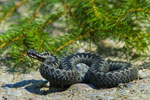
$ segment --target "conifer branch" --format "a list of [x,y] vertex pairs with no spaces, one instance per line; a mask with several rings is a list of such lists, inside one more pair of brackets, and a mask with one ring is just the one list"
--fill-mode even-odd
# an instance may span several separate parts
[[61,1],[66,11],[68,10],[69,12],[68,5],[64,2],[66,1],[62,0]]
[[90,34],[88,33],[92,33],[92,32],[85,28],[83,24],[81,24],[81,22],[77,20],[77,19],[73,13],[72,13],[70,8],[69,10],[69,8],[65,2],[63,1],[65,0],[62,0],[62,4],[63,3],[65,9],[67,9],[65,10],[69,12],[69,14],[75,21],[84,31],[86,33],[83,33],[77,36],[73,39],[69,41],[63,45],[56,49],[54,53],[56,53],[62,49],[76,41],[85,35]]
[[40,41],[40,50],[41,52],[43,48],[42,47],[43,41]]
[[[65,13],[63,12],[59,12],[61,13],[57,13],[59,14],[53,18],[49,17],[45,22],[40,28],[36,30],[37,32],[41,30],[46,27],[47,27],[48,24],[50,24],[59,18]],[[20,60],[21,61],[23,61],[24,57],[24,53],[25,55],[28,48],[25,48],[27,49],[22,52],[22,56]],[[42,47],[42,45],[43,43],[41,39],[40,42],[40,50],[44,49]],[[40,36],[37,34],[36,34],[38,37],[40,40]],[[36,33],[35,31],[34,33]]]
[[84,33],[82,34],[81,34],[76,37],[63,45],[56,49],[54,53],[56,53],[62,49],[76,41],[88,33]]
[[[18,20],[12,20],[14,21],[10,26],[7,32],[3,32],[0,36],[0,47],[1,53],[7,46],[9,51],[9,55],[11,55],[13,61],[16,67],[21,64],[21,65],[27,63],[28,67],[34,64],[33,62],[27,58],[25,54],[28,49],[33,49],[37,50],[41,52],[45,49],[51,52],[55,53],[59,52],[62,53],[61,50],[66,50],[66,47],[70,47],[70,45],[78,40],[89,40],[89,49],[91,52],[91,42],[94,41],[94,38],[109,38],[114,39],[125,42],[125,47],[129,49],[130,52],[134,47],[138,51],[142,52],[149,47],[150,39],[149,41],[150,34],[147,34],[149,26],[147,26],[149,19],[148,20],[149,15],[146,15],[149,13],[149,3],[146,2],[146,0],[140,1],[140,4],[136,6],[133,2],[138,3],[139,1],[132,1],[134,2],[127,1],[127,3],[116,1],[123,5],[127,8],[120,9],[122,6],[114,3],[112,9],[109,8],[109,5],[113,2],[94,0],[87,1],[83,0],[70,0],[68,1],[64,0],[58,1],[60,0],[47,0],[49,1],[43,0],[34,0],[26,6],[29,8],[24,7],[29,11],[33,11],[29,19],[25,17]],[[45,29],[50,24],[56,21],[63,16],[64,20],[59,20],[61,25],[57,27],[61,30],[69,32],[60,36],[53,37],[49,37],[49,32],[46,32]],[[13,2],[13,6],[10,1],[6,9],[2,9],[4,13],[0,20],[0,22],[4,20],[12,14],[10,13],[15,13],[14,10],[18,7],[22,5],[21,2],[25,2],[29,0],[18,0],[21,4]],[[51,7],[53,12],[48,17],[46,16],[48,7]],[[126,16],[131,13],[131,17],[132,16],[137,18],[133,21],[136,23],[130,22],[133,18]],[[39,20],[35,20],[40,12],[41,9],[43,16],[37,19]],[[139,25],[140,23],[145,24],[144,30],[139,29],[144,27]],[[99,4],[103,5],[103,8],[100,7]],[[60,7],[60,11],[57,10],[58,7]],[[136,26],[138,29],[135,30],[134,27]],[[96,39],[94,43],[99,42]],[[65,24],[61,24],[61,23],[67,22]],[[127,20],[121,20],[125,18]],[[146,19],[147,21],[143,21]],[[62,5],[59,4],[62,3]],[[64,8],[61,7],[64,6]],[[134,8],[137,7],[139,8]],[[21,17],[23,16],[18,16]],[[50,31],[52,30],[47,30]]]
[[0,23],[4,20],[16,9],[26,2],[28,1],[26,0],[21,0],[23,1],[19,2],[13,7],[0,19]]
[[12,42],[17,40],[21,38],[22,37],[24,36],[22,34],[19,38],[18,36],[14,38],[13,39],[6,42],[0,45],[0,49],[1,48]]
[[51,18],[51,15],[45,22],[39,29],[40,30],[46,27],[53,22],[60,18],[65,12],[60,12],[57,14],[58,15],[53,18]]
[[138,19],[138,13],[136,13],[136,25],[139,31],[140,27]]
[[1,48],[8,44],[8,42],[1,44],[0,47]]
[[41,0],[40,4],[38,6],[31,17],[29,21],[30,24],[32,21],[36,16],[42,6],[44,5],[45,1],[46,0]]
[[145,10],[145,12],[144,10],[145,14],[150,14],[150,10]]
[[95,0],[91,0],[92,4],[92,7],[97,18],[98,19],[99,19],[99,15],[96,9],[95,2]]
[[[40,10],[40,8],[44,5],[45,1],[46,0],[41,0],[40,4],[39,4],[33,14],[28,22],[29,23],[31,23],[34,18],[35,18],[37,14]],[[24,56],[26,53],[28,48],[25,48],[27,49],[22,52],[22,57],[20,58],[20,62],[23,61],[24,57]],[[40,50],[42,50],[41,43],[42,45],[42,41],[40,39]],[[39,36],[38,36],[39,38],[41,37]]]
[[22,62],[28,49],[29,48],[25,48],[25,49],[21,54],[20,62]]
[[[69,7],[66,6],[67,9],[69,14],[77,24],[78,25],[85,31],[83,32],[87,32],[90,31],[86,28],[85,27],[76,17]],[[66,4],[65,3],[65,5],[66,5]]]
[[122,17],[126,15],[125,14],[129,13],[130,12],[137,12],[142,11],[142,8],[137,8],[139,9],[131,9],[127,11],[122,13],[118,18],[116,21],[116,25],[118,25],[119,22]]

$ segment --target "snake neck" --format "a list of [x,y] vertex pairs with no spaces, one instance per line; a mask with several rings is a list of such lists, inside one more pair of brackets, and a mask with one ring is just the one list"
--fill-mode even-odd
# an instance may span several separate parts
[[55,73],[57,69],[58,71],[60,64],[60,62],[59,61],[51,62],[50,62],[47,60],[41,65],[39,70],[42,77],[49,81],[51,80],[51,78],[55,76]]
[[45,66],[49,66],[55,68],[59,68],[60,64],[60,62],[57,58],[53,58],[47,57],[49,58],[45,59],[44,63],[43,61],[44,65]]

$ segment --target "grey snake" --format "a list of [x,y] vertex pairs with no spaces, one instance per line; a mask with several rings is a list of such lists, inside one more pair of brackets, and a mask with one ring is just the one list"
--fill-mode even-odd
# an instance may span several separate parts
[[[28,50],[27,53],[29,57],[36,59],[42,62],[41,66],[40,67],[40,73],[42,77],[49,81],[51,86],[60,87],[64,87],[69,86],[76,83],[82,83],[80,82],[87,83],[91,83],[96,87],[98,88],[113,87],[117,86],[120,83],[127,83],[132,81],[136,79],[138,75],[138,71],[136,67],[135,68],[132,64],[125,62],[114,61],[108,60],[104,60],[104,58],[103,57],[98,55],[99,54],[87,53],[83,53],[71,54],[66,56],[61,60],[59,61],[57,57],[52,54],[45,52],[41,53],[33,50]],[[80,63],[83,63],[87,65],[89,67],[84,67],[81,71],[76,65]],[[83,70],[84,68],[84,72]]]

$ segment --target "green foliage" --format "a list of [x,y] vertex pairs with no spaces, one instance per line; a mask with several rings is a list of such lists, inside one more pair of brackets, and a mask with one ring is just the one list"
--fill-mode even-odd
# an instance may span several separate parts
[[[7,56],[11,57],[10,63],[13,63],[15,67],[13,68],[17,68],[23,65],[27,67],[28,66],[30,67],[34,65],[33,60],[29,59],[26,55],[26,51],[29,49],[33,49],[41,52],[45,51],[49,51],[56,55],[62,54],[70,52],[69,48],[71,48],[70,44],[78,40],[82,40],[87,41],[91,39],[95,43],[102,39],[109,38],[120,41],[125,42],[125,47],[129,50],[136,49],[139,54],[145,53],[149,48],[150,39],[150,35],[149,31],[150,27],[149,22],[150,24],[150,2],[147,0],[79,0],[68,0],[64,1],[56,0],[28,0],[22,4],[17,7],[15,5],[23,0],[9,0],[9,2],[3,2],[1,5],[0,11],[1,18],[0,16],[0,21],[7,22],[9,21],[9,25],[8,30],[1,33],[0,36],[0,51],[1,55],[7,48],[8,51]],[[60,35],[54,36],[53,31],[58,30],[64,34]],[[62,25],[61,27],[57,26],[58,23]]]
[[75,0],[71,3],[75,5],[71,8],[74,9],[74,14],[77,19],[78,20],[90,31],[94,31],[93,35],[97,37],[104,38],[111,38],[117,40],[115,39],[125,42],[125,44],[127,47],[128,48],[136,48],[139,52],[140,53],[144,52],[145,49],[148,49],[149,43],[149,26],[144,28],[146,29],[144,32],[140,26],[140,20],[141,22],[144,18],[145,22],[144,24],[149,24],[149,20],[148,20],[150,16],[147,14],[145,14],[145,12],[150,10],[149,2],[145,0],[130,0],[118,1],[113,0],[113,1],[94,0],[88,1],[90,0],[82,0],[79,2],[78,2]]

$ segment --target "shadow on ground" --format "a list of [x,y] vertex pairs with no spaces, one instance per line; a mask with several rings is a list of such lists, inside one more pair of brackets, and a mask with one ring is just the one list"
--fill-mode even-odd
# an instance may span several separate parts
[[3,88],[7,88],[5,87],[12,88],[20,88],[24,87],[24,89],[31,93],[37,94],[40,95],[46,95],[52,93],[65,91],[65,90],[69,88],[60,88],[50,87],[50,89],[47,85],[46,87],[46,83],[48,83],[48,81],[39,80],[35,80],[33,79],[31,80],[25,80],[18,82],[17,82],[13,84],[5,84],[1,87]]

